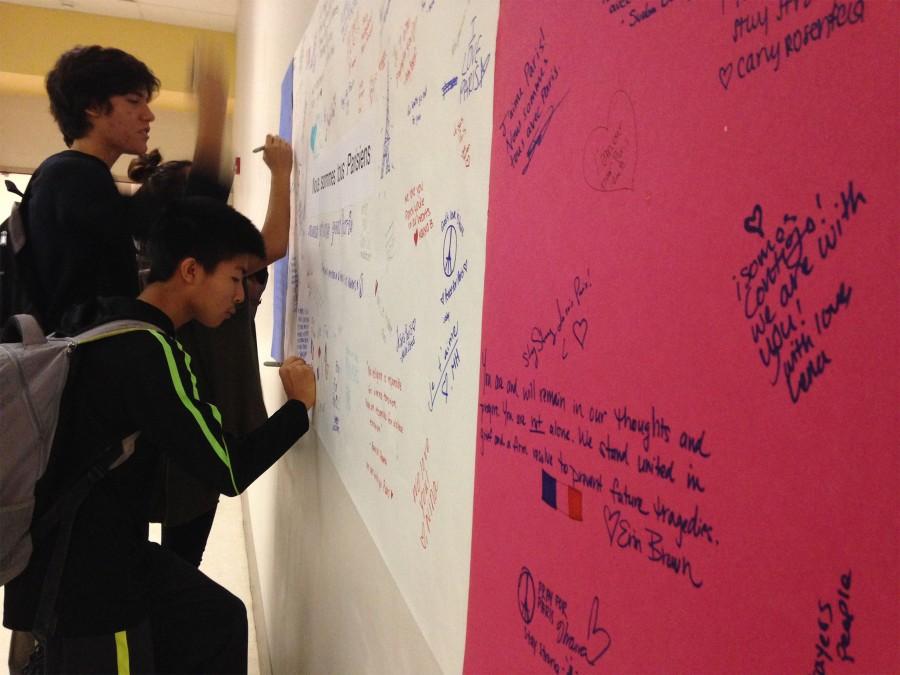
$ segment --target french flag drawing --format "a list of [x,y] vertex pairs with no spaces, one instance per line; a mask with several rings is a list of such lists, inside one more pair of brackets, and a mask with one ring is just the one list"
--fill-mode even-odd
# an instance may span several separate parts
[[542,469],[542,500],[551,507],[563,513],[573,520],[582,521],[582,492],[558,481],[554,477]]

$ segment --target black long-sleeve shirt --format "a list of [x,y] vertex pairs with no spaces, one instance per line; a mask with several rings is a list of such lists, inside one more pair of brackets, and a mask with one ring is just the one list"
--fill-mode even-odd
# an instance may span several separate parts
[[120,194],[106,164],[96,157],[72,149],[52,155],[40,165],[29,183],[23,205],[28,242],[27,249],[35,267],[38,285],[35,293],[45,331],[50,332],[57,328],[62,314],[69,306],[86,302],[98,296],[116,296],[135,297],[139,292],[134,237],[148,218],[144,209],[151,207],[148,200],[128,198]]
[[[147,514],[153,478],[163,454],[205,483],[230,496],[239,493],[270,466],[309,428],[308,412],[300,401],[288,401],[266,423],[240,440],[224,433],[217,408],[203,399],[190,367],[190,358],[175,339],[173,327],[166,314],[139,300],[119,298],[101,300],[73,314],[73,322],[64,321],[62,332],[71,334],[112,319],[135,319],[154,324],[159,330],[138,330],[77,347],[62,403],[53,450],[45,475],[37,484],[35,518],[39,518],[66,488],[78,480],[106,448],[137,431],[141,433],[133,456],[94,487],[78,512],[57,605],[60,635],[87,635],[119,630],[145,617],[149,574],[146,549]],[[36,542],[29,568],[6,586],[4,624],[15,629],[30,630],[54,536]]]
[[[29,183],[22,205],[27,236],[27,253],[34,265],[38,288],[33,290],[43,329],[48,333],[56,330],[63,315],[70,307],[101,297],[136,297],[140,290],[134,238],[143,238],[161,212],[161,206],[148,194],[140,192],[131,197],[120,193],[106,164],[97,157],[74,150],[67,150],[50,156],[38,167]],[[190,171],[186,190],[186,195],[204,195],[226,200],[230,187],[198,171]]]

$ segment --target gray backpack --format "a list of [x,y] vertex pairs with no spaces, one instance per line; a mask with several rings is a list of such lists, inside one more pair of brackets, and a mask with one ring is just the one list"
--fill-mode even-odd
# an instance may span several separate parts
[[[60,526],[57,548],[62,548],[58,571],[60,575],[68,543],[68,533],[78,507],[95,482],[130,456],[134,449],[135,434],[107,449],[87,475],[57,501],[41,519],[32,526],[35,486],[47,467],[58,421],[59,410],[73,352],[81,344],[141,329],[158,330],[156,326],[136,321],[114,321],[96,327],[72,338],[46,337],[36,320],[31,315],[14,315],[7,324],[0,341],[0,585],[5,584],[26,569],[32,550],[32,538]],[[58,580],[47,579],[51,586],[58,585]],[[8,342],[15,337],[21,341]]]

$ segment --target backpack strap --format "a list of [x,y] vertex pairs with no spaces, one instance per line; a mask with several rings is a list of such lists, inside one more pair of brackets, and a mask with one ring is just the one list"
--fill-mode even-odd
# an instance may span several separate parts
[[35,317],[27,314],[17,314],[10,317],[4,326],[0,337],[0,341],[5,342],[15,342],[20,341],[26,346],[31,346],[46,343],[46,338],[43,330]]
[[69,339],[78,345],[96,341],[101,339],[139,330],[160,331],[160,327],[150,323],[134,320],[125,319],[112,321],[96,326]]
[[[36,317],[28,314],[15,314],[8,319],[0,334],[0,342],[21,342],[26,346],[46,343],[47,339]],[[138,330],[162,330],[157,326],[151,323],[134,320],[122,319],[101,324],[70,338],[64,338],[76,345],[95,341],[104,338]]]

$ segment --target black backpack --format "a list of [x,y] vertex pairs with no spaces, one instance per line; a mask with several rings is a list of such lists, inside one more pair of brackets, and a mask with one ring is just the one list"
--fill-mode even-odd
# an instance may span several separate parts
[[26,228],[24,220],[24,213],[28,190],[23,195],[12,181],[6,180],[6,190],[22,197],[21,202],[14,203],[8,216],[0,225],[0,326],[4,326],[9,318],[17,314],[30,314],[41,320],[36,299],[36,275],[30,259],[30,252],[27,246]]

